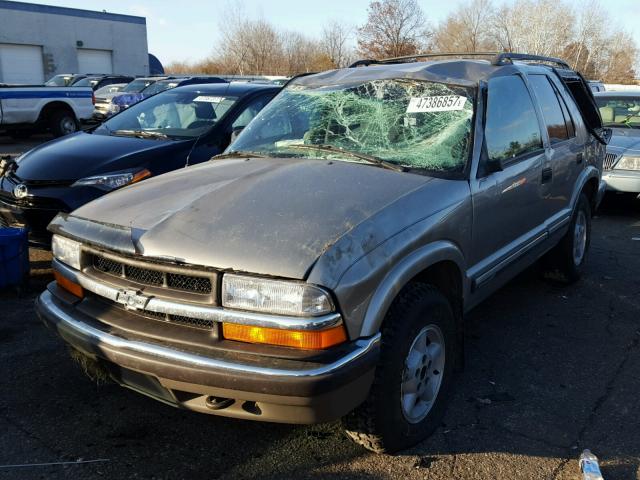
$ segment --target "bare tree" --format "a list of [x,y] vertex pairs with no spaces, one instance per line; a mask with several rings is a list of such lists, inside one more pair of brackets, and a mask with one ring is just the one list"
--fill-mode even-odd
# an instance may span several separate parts
[[323,27],[320,43],[323,53],[327,56],[331,63],[333,68],[342,68],[347,66],[353,60],[353,52],[349,45],[349,41],[353,32],[353,28],[337,20],[333,20]]
[[358,29],[358,37],[357,41],[360,54],[365,57],[374,58],[391,57],[414,54],[420,52],[425,43],[428,33],[426,29],[427,23],[423,12],[416,0],[381,0],[371,2],[368,8],[368,18],[367,23]]
[[570,7],[561,0],[517,0],[512,4],[506,4],[499,8],[494,16],[493,35],[495,40],[504,51],[518,51],[547,56],[557,56],[562,54],[565,45],[569,43],[572,37],[575,18]]
[[435,50],[443,52],[475,52],[496,49],[496,42],[491,31],[491,21],[494,15],[494,9],[491,0],[470,0],[460,6],[444,20],[434,33],[432,45]]

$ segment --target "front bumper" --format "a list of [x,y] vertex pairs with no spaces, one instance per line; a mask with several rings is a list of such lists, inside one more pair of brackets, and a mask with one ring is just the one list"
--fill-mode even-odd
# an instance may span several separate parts
[[[239,352],[204,353],[178,348],[166,342],[136,337],[99,322],[83,313],[56,294],[54,284],[36,300],[36,309],[43,322],[58,333],[67,343],[105,368],[113,379],[122,385],[171,405],[205,413],[263,421],[307,424],[334,420],[346,414],[365,400],[373,380],[373,376],[379,353],[380,336],[356,340],[347,353],[326,363],[319,363],[317,359],[285,359],[267,355],[249,361]],[[225,408],[212,408],[212,399],[225,399]]]
[[608,192],[609,191],[632,193],[640,193],[640,171],[618,170],[613,169],[603,172],[602,179],[606,184]]

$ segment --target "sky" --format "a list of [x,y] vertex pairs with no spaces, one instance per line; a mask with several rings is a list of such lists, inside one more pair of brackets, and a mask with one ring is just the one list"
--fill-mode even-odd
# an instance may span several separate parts
[[[333,19],[357,26],[365,24],[369,0],[197,0],[45,0],[28,2],[101,11],[106,8],[108,12],[142,16],[147,17],[148,49],[165,65],[173,61],[194,61],[204,58],[213,52],[219,39],[219,27],[224,20],[223,14],[239,8],[250,18],[263,18],[280,28],[299,31],[311,37],[319,37],[324,24]],[[633,33],[637,44],[640,45],[640,0],[601,0],[611,19]],[[436,25],[465,0],[418,0],[429,21]],[[587,0],[568,0],[577,9],[581,8]],[[495,4],[501,4],[503,0],[497,0]]]

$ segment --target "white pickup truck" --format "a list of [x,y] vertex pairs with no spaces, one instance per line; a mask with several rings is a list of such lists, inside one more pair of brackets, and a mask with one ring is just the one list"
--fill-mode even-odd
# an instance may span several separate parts
[[56,136],[60,136],[72,133],[78,130],[80,126],[80,121],[90,119],[93,113],[95,100],[92,89],[88,87],[54,87],[19,85],[6,85],[0,84],[0,129],[12,136],[23,136],[35,130],[48,129]]

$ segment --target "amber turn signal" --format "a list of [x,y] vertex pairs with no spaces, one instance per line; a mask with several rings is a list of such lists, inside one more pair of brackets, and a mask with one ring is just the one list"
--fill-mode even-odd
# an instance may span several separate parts
[[315,350],[320,349],[325,349],[344,342],[348,339],[343,324],[328,329],[315,331],[285,330],[227,323],[223,323],[223,337],[226,339],[252,343],[265,344]]
[[134,174],[133,178],[130,183],[131,184],[138,182],[150,176],[151,176],[151,172],[146,169],[144,169]]
[[54,270],[54,276],[57,283],[60,287],[72,294],[80,298],[84,298],[84,291],[82,287],[78,284],[68,279],[58,272]]

